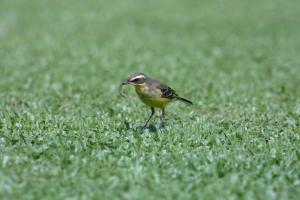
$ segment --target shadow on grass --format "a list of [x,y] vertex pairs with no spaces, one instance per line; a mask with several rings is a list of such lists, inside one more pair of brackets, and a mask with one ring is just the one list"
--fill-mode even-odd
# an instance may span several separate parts
[[116,129],[121,132],[124,131],[128,131],[130,130],[135,132],[138,133],[142,134],[148,131],[150,133],[157,133],[161,132],[165,130],[166,126],[165,124],[156,125],[155,123],[151,123],[146,127],[144,129],[144,125],[141,125],[137,126],[131,125],[125,120],[124,122],[125,126],[121,126]]

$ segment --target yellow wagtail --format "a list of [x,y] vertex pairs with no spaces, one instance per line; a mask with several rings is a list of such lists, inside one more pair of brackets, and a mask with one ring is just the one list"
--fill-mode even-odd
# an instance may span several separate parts
[[[142,129],[144,129],[154,114],[155,112],[155,108],[160,108],[161,110],[161,122],[162,124],[165,116],[165,106],[170,102],[173,100],[178,100],[185,103],[190,104],[192,104],[192,102],[182,97],[178,96],[174,90],[173,89],[157,80],[154,80],[150,78],[144,74],[139,72],[136,72],[129,76],[127,80],[123,81],[120,87],[120,89],[124,85],[134,85],[135,87],[136,92],[143,103],[151,107],[151,114]],[[119,93],[123,96],[124,96],[121,91],[121,89]]]

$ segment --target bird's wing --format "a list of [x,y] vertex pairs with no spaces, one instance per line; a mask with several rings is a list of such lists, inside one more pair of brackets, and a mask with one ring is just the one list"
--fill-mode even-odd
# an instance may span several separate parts
[[158,81],[157,82],[156,84],[158,85],[156,86],[159,90],[160,88],[161,93],[161,97],[166,98],[172,99],[178,96],[174,90],[168,86]]

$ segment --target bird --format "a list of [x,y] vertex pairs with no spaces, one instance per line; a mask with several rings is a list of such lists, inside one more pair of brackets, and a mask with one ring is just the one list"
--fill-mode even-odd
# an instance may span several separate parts
[[[126,80],[121,83],[120,88],[125,85],[133,85],[138,96],[141,101],[145,104],[151,108],[151,114],[142,128],[144,130],[155,113],[155,109],[157,108],[161,110],[160,120],[162,125],[163,125],[165,117],[165,107],[171,102],[175,100],[188,104],[192,105],[193,103],[189,100],[178,95],[176,93],[172,88],[165,84],[157,80],[155,80],[140,72],[135,72],[129,76]],[[120,89],[121,96],[122,94]]]

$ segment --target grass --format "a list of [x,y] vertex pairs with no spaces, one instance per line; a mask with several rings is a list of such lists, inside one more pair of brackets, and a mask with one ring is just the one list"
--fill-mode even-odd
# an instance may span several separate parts
[[[300,89],[300,26],[299,2],[294,0],[217,1],[132,1],[41,1],[37,0],[19,1],[2,0],[0,6],[0,199],[7,199],[194,199],[298,199],[300,194]],[[121,81],[134,71],[141,71],[172,86],[179,94],[192,100],[195,104],[189,107],[175,102],[167,108],[168,120],[165,131],[158,129],[159,119],[151,121],[151,129],[141,134],[133,129],[143,124],[151,111],[135,98],[131,100],[120,98],[117,94],[117,88]],[[126,87],[126,92],[133,96],[134,90]]]

